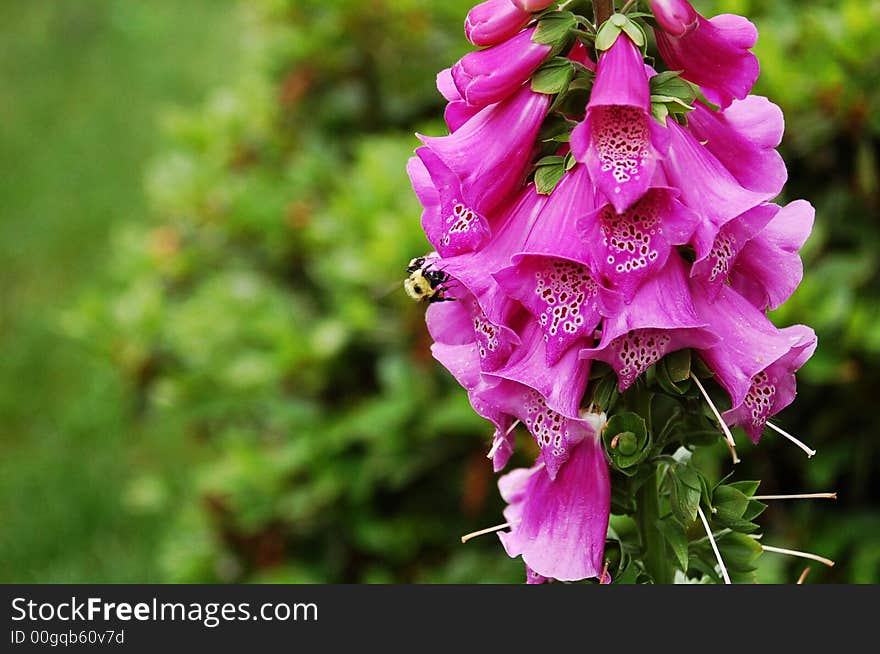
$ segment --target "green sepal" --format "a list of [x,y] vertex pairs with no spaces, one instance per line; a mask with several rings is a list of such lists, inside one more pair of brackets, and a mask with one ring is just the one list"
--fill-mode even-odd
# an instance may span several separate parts
[[564,93],[567,89],[574,76],[575,71],[573,62],[563,57],[554,57],[546,62],[536,70],[531,79],[531,87],[532,91],[549,95]]
[[554,156],[546,156],[536,163],[535,176],[535,185],[538,193],[544,195],[550,195],[564,176],[566,171],[565,167],[566,163],[564,157]]
[[629,475],[635,474],[634,467],[646,459],[650,451],[652,442],[644,418],[635,413],[627,412],[615,415],[610,418],[604,428],[602,436],[606,451],[613,465],[624,474]]
[[717,544],[723,561],[729,572],[747,573],[755,570],[755,562],[762,552],[762,547],[757,540],[747,535],[739,533],[729,533],[718,539]]
[[541,142],[556,142],[554,143],[567,142],[570,138],[570,134],[577,123],[569,120],[557,113],[552,113],[547,117],[538,133],[537,140]]
[[658,529],[662,534],[674,556],[678,567],[682,572],[686,572],[688,565],[688,540],[684,530],[680,524],[674,520],[667,518],[656,521],[656,524]]
[[738,490],[748,497],[751,498],[755,493],[760,485],[761,481],[737,481],[728,485]]
[[713,519],[718,521],[723,526],[733,528],[742,518],[749,504],[749,498],[739,490],[729,485],[724,485],[716,488],[713,494],[713,505],[715,510]]
[[595,46],[598,51],[605,51],[611,48],[614,44],[622,31],[622,29],[609,19],[601,26],[596,35]]
[[570,83],[566,92],[559,94],[550,109],[555,110],[567,115],[578,115],[583,114],[589,100],[595,76],[592,72],[586,73],[579,73]]
[[532,41],[539,44],[547,45],[559,47],[561,43],[567,40],[571,32],[577,28],[578,24],[574,14],[568,11],[561,12],[553,12],[540,19],[532,36]]
[[671,507],[675,516],[682,525],[688,525],[696,520],[698,508],[702,493],[702,488],[699,476],[695,469],[687,465],[677,464],[672,468],[670,477],[672,484],[670,498]]
[[768,505],[758,500],[750,500],[748,507],[742,516],[743,520],[751,522],[765,511]]
[[592,404],[607,413],[615,404],[619,396],[617,376],[613,374],[607,374],[595,383],[591,400]]

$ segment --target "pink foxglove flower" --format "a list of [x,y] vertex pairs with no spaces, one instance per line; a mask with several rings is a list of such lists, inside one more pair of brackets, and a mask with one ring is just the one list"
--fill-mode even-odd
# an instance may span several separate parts
[[787,179],[787,171],[784,161],[776,150],[782,139],[784,128],[784,120],[781,110],[767,99],[759,96],[749,96],[743,100],[735,101],[722,112],[713,112],[700,102],[696,103],[693,110],[688,116],[688,128],[697,140],[704,143],[707,150],[719,160],[744,188],[774,196],[781,191]]
[[[502,103],[486,107],[451,135],[444,137],[420,137],[425,146],[415,151],[427,170],[439,199],[438,210],[425,217],[423,223],[429,239],[441,255],[446,256],[478,249],[491,234],[490,221],[519,185],[534,144],[535,138],[549,106],[549,96],[532,92],[528,87],[523,87],[518,93]],[[424,190],[418,195],[427,196],[430,191]]]
[[501,42],[517,34],[531,19],[530,11],[517,7],[509,0],[488,0],[475,6],[468,14],[465,21],[465,34],[469,41],[477,46],[490,46]]
[[576,342],[589,340],[601,320],[604,309],[599,285],[584,260],[584,253],[577,228],[578,217],[594,210],[596,205],[595,193],[585,167],[577,167],[560,182],[539,217],[541,228],[531,230],[521,248],[506,250],[509,263],[494,273],[494,278],[504,293],[520,302],[532,315],[542,329],[546,346],[546,364],[552,367]]
[[533,575],[565,581],[572,581],[599,576],[603,569],[603,554],[610,509],[610,483],[603,449],[597,435],[587,435],[574,447],[571,457],[555,479],[551,479],[542,462],[529,469],[517,469],[502,477],[499,484],[502,496],[509,505],[503,514],[511,526],[509,531],[498,534],[507,552],[512,557],[521,556]]
[[765,228],[744,244],[733,264],[730,277],[731,286],[760,310],[776,310],[795,292],[803,277],[803,265],[798,253],[810,235],[815,217],[815,209],[805,200],[797,200],[779,210]]
[[[595,578],[606,584],[604,552],[610,509],[610,462],[623,474],[625,465],[654,465],[615,449],[603,412],[633,426],[630,410],[646,384],[672,385],[673,354],[687,349],[701,359],[731,400],[721,419],[758,440],[768,419],[793,402],[796,373],[817,347],[815,333],[803,325],[777,329],[764,314],[789,298],[804,274],[798,252],[811,231],[814,213],[809,203],[772,204],[787,179],[786,167],[776,150],[785,128],[780,109],[765,98],[749,95],[759,68],[749,49],[757,38],[751,23],[739,17],[702,18],[686,0],[651,0],[664,67],[683,73],[658,75],[645,63],[632,17],[610,20],[598,62],[590,42],[573,41],[581,32],[561,33],[557,43],[538,43],[568,21],[585,20],[569,14],[539,26],[552,13],[536,15],[554,3],[541,0],[491,0],[474,7],[465,26],[470,40],[489,48],[471,53],[438,75],[437,86],[446,101],[447,136],[424,137],[407,169],[423,209],[422,225],[434,251],[419,261],[445,281],[425,296],[433,354],[466,391],[473,410],[494,426],[488,457],[498,473],[514,453],[516,427],[521,424],[533,437],[540,453],[533,468],[513,470],[498,483],[508,505],[499,536],[508,555],[523,558],[528,583]],[[626,399],[616,404],[614,386]]]
[[630,387],[641,374],[667,354],[681,349],[708,347],[718,341],[705,318],[698,314],[685,276],[684,265],[676,253],[659,273],[650,278],[636,294],[630,303],[622,305],[621,310],[603,323],[600,342],[594,347],[581,350],[580,357],[604,361],[615,369],[621,392]]
[[690,5],[684,0],[680,0],[676,3],[652,0],[652,6],[659,15],[655,14],[662,28],[655,31],[658,48],[663,59],[671,70],[681,70],[684,78],[699,85],[708,99],[724,108],[728,107],[734,99],[743,99],[749,94],[759,74],[759,64],[757,58],[749,51],[756,43],[758,34],[754,25],[741,16],[726,14],[707,19],[696,13],[697,25],[682,32],[682,20],[669,21],[670,32],[665,31],[667,14],[666,9],[672,5],[676,5],[674,13],[688,21],[690,12],[684,5]]
[[755,443],[759,440],[767,420],[790,404],[794,400],[795,388],[794,373],[809,359],[816,347],[816,337],[812,329],[799,325],[779,330],[762,313],[730,287],[723,286],[715,302],[708,302],[699,294],[695,295],[698,311],[714,333],[721,338],[718,346],[700,350],[700,354],[732,399],[732,408],[723,415],[730,424],[742,426]]
[[675,246],[688,243],[700,220],[699,216],[676,200],[677,191],[662,186],[651,189],[625,211],[617,213],[612,205],[608,204],[586,216],[579,223],[580,238],[588,264],[604,285],[618,291],[626,302],[630,302],[644,281],[659,276]]
[[651,117],[651,106],[647,72],[639,48],[626,36],[621,34],[612,47],[600,57],[595,82],[587,109],[586,118],[572,133],[571,146],[575,157],[586,166],[594,183],[618,212],[623,212],[639,200],[651,184],[659,158],[658,143],[663,137],[662,129]]
[[480,111],[481,107],[469,105],[462,97],[457,88],[452,77],[452,68],[446,68],[437,75],[437,87],[441,94],[447,101],[447,107],[443,115],[450,132],[454,132]]
[[469,53],[452,67],[452,77],[456,87],[462,98],[470,105],[480,107],[502,101],[518,90],[550,53],[552,47],[536,43],[532,39],[535,28],[524,31],[504,42],[486,49]]

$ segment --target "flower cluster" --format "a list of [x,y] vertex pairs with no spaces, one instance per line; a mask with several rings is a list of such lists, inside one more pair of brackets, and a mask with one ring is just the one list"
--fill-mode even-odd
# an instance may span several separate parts
[[[467,390],[473,408],[496,427],[490,454],[497,472],[505,466],[514,448],[513,427],[523,423],[541,450],[534,468],[514,470],[500,479],[507,523],[500,537],[510,557],[523,556],[530,581],[601,578],[610,504],[609,468],[600,437],[606,416],[584,399],[596,361],[614,369],[622,393],[667,354],[688,348],[696,353],[729,396],[731,408],[722,415],[729,426],[741,426],[757,443],[768,419],[793,402],[796,372],[813,353],[817,338],[808,326],[777,329],[764,314],[789,298],[803,276],[798,251],[811,231],[814,209],[805,201],[774,205],[788,174],[777,151],[784,128],[781,110],[765,98],[749,94],[758,74],[758,61],[749,51],[758,36],[753,24],[738,16],[701,17],[686,0],[652,0],[653,23],[616,13],[601,26],[542,0],[489,0],[474,7],[464,24],[469,40],[480,48],[438,75],[438,88],[447,101],[448,136],[424,137],[407,169],[423,208],[422,225],[434,249],[426,264],[449,275],[447,302],[432,303],[426,316],[435,356]],[[646,64],[644,28],[653,26],[665,73]]]

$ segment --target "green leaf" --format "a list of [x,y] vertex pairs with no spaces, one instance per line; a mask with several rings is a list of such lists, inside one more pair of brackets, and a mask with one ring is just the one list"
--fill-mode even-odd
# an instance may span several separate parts
[[737,481],[728,485],[738,490],[748,497],[752,497],[755,493],[760,485],[761,481]]
[[578,164],[577,160],[574,156],[573,152],[569,151],[565,157],[564,164],[564,168],[566,172],[571,170]]
[[680,78],[678,71],[668,71],[651,78],[650,83],[650,91],[652,96],[662,96],[675,99],[683,103],[688,106],[693,104],[697,97],[697,90],[692,84]]
[[587,74],[578,74],[571,82],[566,92],[558,95],[551,108],[564,114],[571,115],[583,114],[583,113],[588,102],[595,77],[593,73]]
[[670,476],[672,485],[670,499],[672,509],[676,517],[683,525],[687,525],[695,521],[702,491],[699,477],[696,472],[689,466],[677,463],[673,468]]
[[554,57],[537,69],[532,77],[531,87],[534,92],[552,95],[565,92],[574,76],[574,66],[570,60],[560,57]]
[[598,51],[605,51],[609,49],[613,46],[621,32],[622,31],[620,27],[614,24],[613,20],[608,20],[602,25],[597,34],[595,45]]
[[664,360],[670,379],[674,382],[681,382],[690,378],[691,357],[691,353],[689,349],[684,349],[672,353],[666,356]]
[[714,519],[724,526],[731,526],[731,524],[741,520],[749,504],[749,500],[747,496],[737,489],[729,485],[726,485],[716,488],[713,494],[713,505],[715,509]]
[[[560,157],[552,157],[558,159],[558,163],[544,164],[539,164],[535,172],[535,182],[537,193],[544,195],[550,195],[565,175],[565,167],[564,158]],[[550,159],[551,157],[547,157],[544,159]]]
[[669,110],[666,104],[656,104],[652,103],[651,108],[653,117],[659,122],[666,127],[666,120],[669,114]]
[[658,520],[656,524],[659,530],[663,535],[670,548],[675,556],[677,565],[682,572],[686,572],[688,564],[688,540],[683,528],[676,521],[669,519]]
[[594,405],[606,413],[610,411],[615,404],[619,396],[618,387],[618,382],[615,374],[608,374],[595,383],[591,401]]
[[742,516],[743,520],[752,521],[763,513],[767,509],[767,504],[756,500],[750,500],[748,507]]
[[577,20],[572,12],[565,11],[563,12],[554,12],[539,20],[537,27],[532,37],[532,41],[539,44],[554,46],[560,46],[568,37],[571,31],[577,28]]
[[762,552],[761,544],[756,540],[744,534],[736,533],[729,533],[718,539],[717,544],[723,561],[729,571],[744,573],[755,570],[755,562]]
[[538,134],[537,139],[542,142],[567,142],[571,131],[577,123],[570,121],[560,114],[553,113],[545,120]]

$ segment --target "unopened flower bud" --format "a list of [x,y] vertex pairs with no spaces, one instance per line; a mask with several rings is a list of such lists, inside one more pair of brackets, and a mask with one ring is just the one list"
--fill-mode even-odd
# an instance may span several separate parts
[[542,11],[559,0],[511,0],[514,5],[523,10],[529,12],[535,12]]
[[469,13],[465,21],[465,34],[470,42],[478,46],[487,46],[496,44],[506,40],[519,32],[531,19],[530,13],[517,7],[509,0],[488,0],[475,6]]
[[671,35],[679,37],[691,32],[698,25],[698,14],[687,0],[650,0],[651,7],[658,23],[663,30]]

